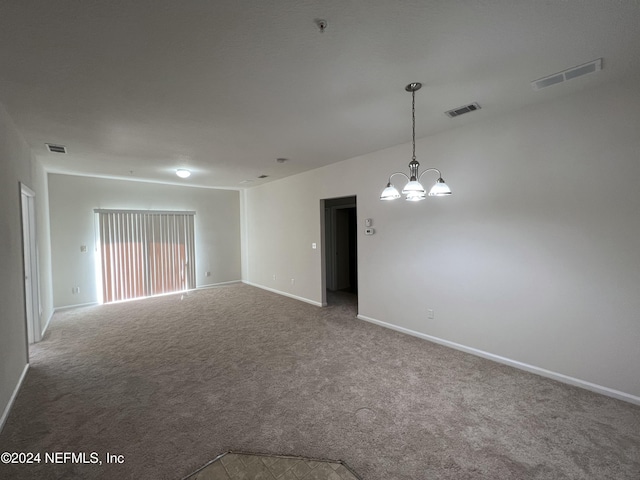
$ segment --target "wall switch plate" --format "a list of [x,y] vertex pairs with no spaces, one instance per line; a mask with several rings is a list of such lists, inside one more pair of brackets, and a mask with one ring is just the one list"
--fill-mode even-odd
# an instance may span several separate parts
[[427,318],[430,319],[434,319],[434,310],[432,309],[428,309],[427,312]]
[[291,285],[295,285],[295,279],[293,278],[291,278]]
[[317,249],[317,245],[314,241],[314,243],[312,243],[312,249]]
[[81,253],[86,253],[87,251],[87,246],[85,245],[81,245],[80,248]]
[[367,218],[366,220],[365,218],[365,226],[367,227],[371,227],[372,225],[372,220],[371,218]]
[[208,277],[212,276],[211,275],[211,273],[212,272],[209,271],[205,272],[205,276]]

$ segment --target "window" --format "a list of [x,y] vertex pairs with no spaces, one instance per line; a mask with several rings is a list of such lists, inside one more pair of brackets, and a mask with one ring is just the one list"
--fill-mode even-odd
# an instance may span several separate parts
[[97,209],[99,236],[99,246],[102,293],[102,299],[105,303],[191,289],[195,287],[195,269],[194,212],[123,211]]

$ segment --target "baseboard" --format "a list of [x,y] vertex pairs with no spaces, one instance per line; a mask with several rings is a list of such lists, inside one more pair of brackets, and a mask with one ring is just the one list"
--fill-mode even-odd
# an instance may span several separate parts
[[30,365],[27,362],[12,395],[9,400],[0,418],[0,433],[1,433],[8,418],[10,411],[17,396],[28,371]]
[[303,297],[298,296],[285,292],[274,289],[258,284],[244,280],[243,279],[242,283],[275,293],[284,296],[291,298],[316,306],[321,307],[323,306],[321,302],[317,302]]
[[[110,303],[119,303],[140,300],[157,297],[174,295],[182,293],[194,291],[202,289],[211,288],[232,284],[241,283],[243,282],[240,280],[236,280],[234,281],[222,282],[213,284],[198,286],[196,288],[184,291],[175,291],[154,295],[147,297],[132,298]],[[54,308],[54,313],[60,311],[90,306],[100,305],[100,302],[88,302],[88,303],[69,305]]]
[[55,309],[53,309],[44,327],[41,332],[40,338],[43,338],[48,328],[55,313]]
[[54,313],[60,311],[61,311],[78,308],[83,307],[98,305],[100,303],[96,302],[88,302],[88,303],[69,305],[54,308]]
[[522,370],[578,387],[634,404],[640,405],[640,397],[589,382],[562,374],[500,356],[484,351],[439,338],[409,329],[385,322],[362,315],[357,315],[358,319],[413,336],[435,343],[507,365]]
[[235,280],[233,281],[229,281],[212,284],[197,286],[195,290],[199,290],[218,287],[227,285],[238,284],[243,282],[240,280]]

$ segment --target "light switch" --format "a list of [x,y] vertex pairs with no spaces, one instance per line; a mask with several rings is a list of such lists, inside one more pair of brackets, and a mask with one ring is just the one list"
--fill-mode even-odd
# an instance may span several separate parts
[[371,218],[367,218],[366,220],[365,218],[365,226],[367,227],[371,227],[372,225],[372,220]]
[[316,243],[312,243],[312,249],[317,249],[317,245]]

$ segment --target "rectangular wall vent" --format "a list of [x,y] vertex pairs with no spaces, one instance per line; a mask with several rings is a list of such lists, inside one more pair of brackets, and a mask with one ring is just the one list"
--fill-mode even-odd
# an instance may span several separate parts
[[474,111],[478,110],[482,107],[476,102],[460,107],[444,112],[448,117],[452,118]]
[[62,145],[50,144],[47,143],[46,145],[49,151],[53,153],[59,153],[66,154],[67,152],[66,147]]
[[531,82],[532,87],[534,90],[538,90],[582,76],[588,74],[596,72],[602,69],[602,58],[571,68]]

